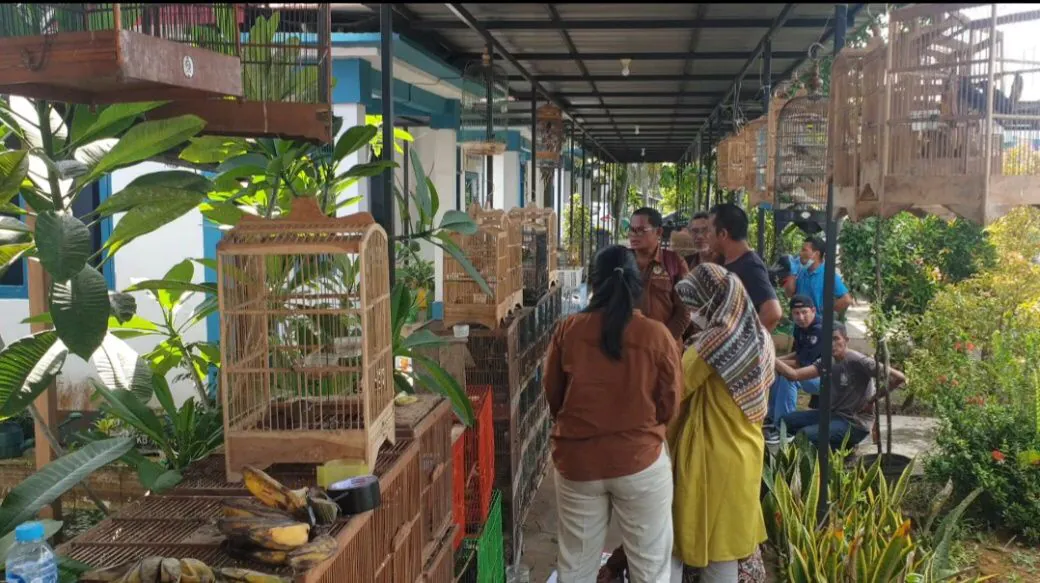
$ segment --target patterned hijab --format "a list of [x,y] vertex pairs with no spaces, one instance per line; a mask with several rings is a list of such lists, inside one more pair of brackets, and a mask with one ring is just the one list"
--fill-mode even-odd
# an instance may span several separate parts
[[704,360],[721,376],[735,401],[749,420],[755,423],[763,421],[767,411],[767,393],[774,380],[775,349],[769,333],[760,323],[742,283],[736,275],[715,264],[705,263],[698,266],[676,285],[676,291],[683,303],[695,312],[699,311],[706,323],[706,328],[693,335],[692,344]]

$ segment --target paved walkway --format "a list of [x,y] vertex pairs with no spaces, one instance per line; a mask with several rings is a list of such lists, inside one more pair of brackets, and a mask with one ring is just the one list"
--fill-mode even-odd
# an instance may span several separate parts
[[[531,569],[531,583],[544,583],[554,570],[556,558],[556,514],[555,483],[551,468],[536,495],[524,529],[524,549],[522,562]],[[931,418],[902,416],[893,416],[893,453],[914,457],[929,450],[933,444],[937,421]],[[868,353],[872,352],[867,335],[865,320],[869,312],[869,305],[862,303],[850,308],[847,321],[851,346],[855,349]],[[620,537],[616,525],[612,523],[604,550],[611,550],[620,544]],[[876,453],[876,447],[868,440],[859,447],[861,454]],[[882,424],[882,444],[885,440],[885,423],[883,419]],[[922,469],[920,462],[914,470],[919,473]]]

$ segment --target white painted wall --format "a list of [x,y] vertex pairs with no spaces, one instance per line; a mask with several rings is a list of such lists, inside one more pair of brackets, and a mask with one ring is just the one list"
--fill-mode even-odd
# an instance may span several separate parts
[[[193,211],[153,233],[140,238],[119,250],[113,259],[115,268],[116,290],[121,290],[140,280],[161,278],[172,266],[186,258],[203,258],[202,214],[197,211]],[[59,408],[63,410],[78,410],[91,409],[90,398],[92,390],[87,379],[96,376],[93,367],[87,362],[74,355],[69,355],[62,373],[57,380],[59,395]],[[1,299],[0,304],[0,335],[8,345],[15,340],[30,333],[29,326],[20,322],[29,316],[29,301],[21,299]],[[135,178],[148,173],[173,168],[163,164],[149,162],[112,173],[112,194],[117,193]],[[162,315],[159,306],[146,292],[134,293],[137,300],[138,314],[155,322]],[[181,402],[195,393],[190,382],[173,382],[175,373],[171,373],[168,378],[177,403]],[[132,347],[142,353],[152,350],[158,341],[154,336],[126,340]],[[189,342],[205,340],[205,324],[201,323],[187,331],[186,338]],[[197,296],[185,303],[178,314],[186,318],[202,298]],[[203,281],[203,269],[198,266],[195,281]],[[123,214],[114,216],[116,226]]]
[[[412,145],[422,164],[426,174],[434,185],[439,195],[439,209],[434,221],[435,225],[439,224],[445,213],[456,208],[456,132],[451,129],[416,128],[411,131],[414,141]],[[424,259],[433,261],[435,270],[435,301],[443,301],[443,252],[439,247],[426,243],[422,244]],[[414,189],[414,173],[410,183]]]
[[520,161],[518,152],[508,151],[502,154],[494,156],[493,167],[494,208],[507,211],[519,205]]
[[[333,114],[343,118],[340,133],[336,136],[336,140],[350,128],[365,124],[366,109],[363,104],[337,104],[333,106]],[[370,212],[369,193],[369,180],[360,180],[345,190],[344,198],[361,197],[361,201],[357,204],[342,208],[337,214],[341,217],[358,212]],[[337,172],[342,172],[358,164],[369,162],[369,152],[367,146],[346,157],[337,168]]]

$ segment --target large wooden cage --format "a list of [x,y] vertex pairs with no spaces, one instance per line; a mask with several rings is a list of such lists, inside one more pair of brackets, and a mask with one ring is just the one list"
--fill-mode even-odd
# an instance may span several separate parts
[[1040,68],[1038,29],[1040,14],[1027,5],[1007,4],[957,5],[947,4],[920,4],[891,11],[883,105],[879,124],[883,131],[879,197],[882,214],[889,215],[904,209],[942,206],[961,216],[985,224],[1021,204],[1040,204]]
[[799,95],[786,102],[778,112],[776,131],[775,182],[774,208],[778,210],[807,211],[824,211],[827,195],[828,153],[827,149],[828,133],[828,100],[824,97],[813,95]]
[[745,187],[745,179],[746,149],[745,138],[741,131],[722,140],[717,147],[718,182],[720,187],[730,190],[738,190]]
[[363,459],[374,468],[379,447],[386,441],[394,442],[394,389],[387,235],[367,212],[340,218],[326,217],[311,198],[299,198],[288,216],[272,220],[247,217],[226,235],[217,247],[219,302],[221,317],[222,395],[228,480],[237,480],[244,464],[265,467],[275,463],[318,463],[340,458]]
[[492,294],[488,295],[456,259],[448,256],[444,257],[444,325],[448,327],[461,323],[481,325],[489,329],[496,329],[516,306],[521,306],[523,301],[522,238],[521,226],[502,210],[483,210],[474,203],[468,211],[478,225],[478,231],[472,235],[453,234],[452,238],[486,282]]
[[236,5],[241,16],[237,24],[225,19],[195,30],[196,37],[218,39],[230,54],[241,58],[241,99],[180,100],[150,112],[149,118],[162,118],[185,114],[195,114],[208,122],[202,133],[242,137],[277,137],[324,143],[332,142],[332,92],[331,9],[328,3],[244,3]]
[[131,3],[99,4],[10,3],[0,5],[0,93],[63,102],[96,104],[243,95],[242,68],[234,50],[234,41],[192,35],[196,29],[211,26],[221,20],[233,23],[243,15],[234,3],[207,4]]

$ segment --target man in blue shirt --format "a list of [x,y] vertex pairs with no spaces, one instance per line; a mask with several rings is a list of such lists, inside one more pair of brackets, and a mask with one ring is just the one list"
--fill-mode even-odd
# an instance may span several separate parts
[[[796,369],[811,365],[821,357],[822,345],[822,321],[817,313],[812,299],[803,295],[795,295],[790,304],[793,323],[794,352],[777,357]],[[815,378],[799,382],[793,382],[777,374],[769,395],[766,424],[764,432],[767,444],[779,444],[779,420],[796,410],[798,390],[802,390],[815,396],[819,391],[819,379]]]
[[[821,239],[814,237],[805,239],[800,254],[802,265],[797,274],[787,278],[784,284],[784,290],[788,297],[803,295],[811,298],[816,308],[822,308],[823,302],[825,245]],[[840,315],[851,305],[852,299],[844,282],[839,274],[835,273],[834,292],[835,296],[834,311]]]

